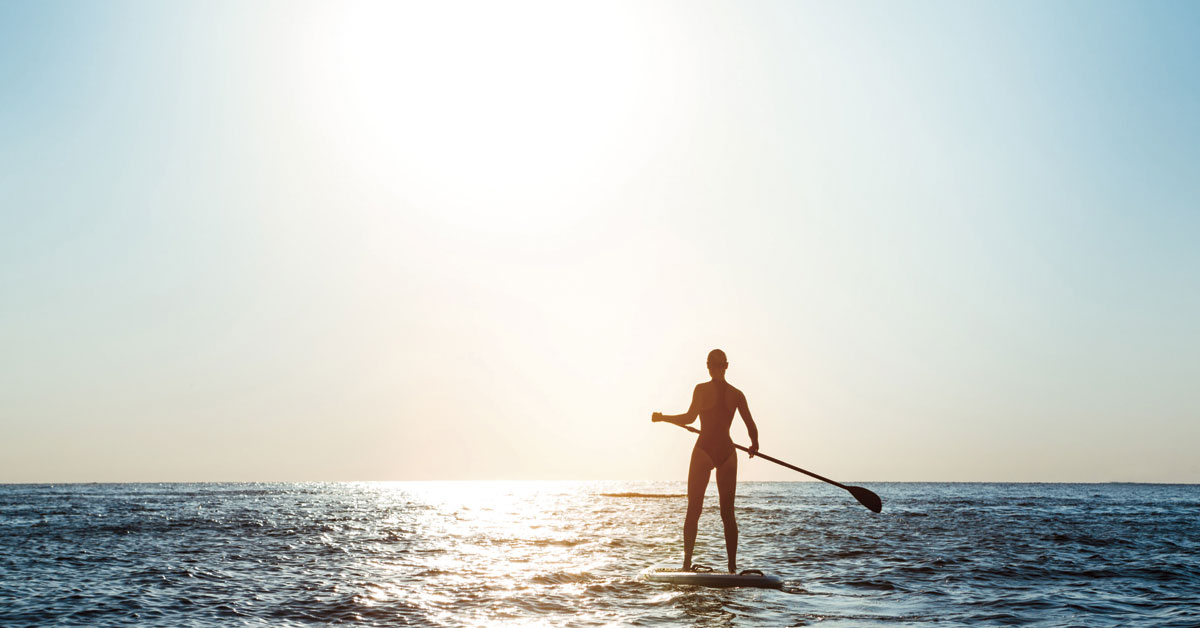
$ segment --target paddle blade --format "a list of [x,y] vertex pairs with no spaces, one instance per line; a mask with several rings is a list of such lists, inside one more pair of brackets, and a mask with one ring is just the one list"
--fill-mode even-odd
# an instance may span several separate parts
[[871,491],[865,488],[856,486],[846,486],[847,490],[863,505],[873,512],[880,513],[882,509],[882,502],[878,495]]

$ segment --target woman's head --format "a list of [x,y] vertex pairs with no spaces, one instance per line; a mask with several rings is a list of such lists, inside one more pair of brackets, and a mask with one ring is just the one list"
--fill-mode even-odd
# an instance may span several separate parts
[[723,373],[728,367],[728,363],[726,355],[721,349],[715,349],[709,352],[707,359],[707,367],[711,374],[715,375],[719,373]]

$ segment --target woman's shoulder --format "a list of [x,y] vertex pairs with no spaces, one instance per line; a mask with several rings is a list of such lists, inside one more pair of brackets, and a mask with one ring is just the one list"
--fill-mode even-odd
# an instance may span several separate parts
[[[715,390],[716,383],[712,381],[706,381],[698,384],[694,387],[696,392],[709,392]],[[725,384],[728,390],[736,396],[744,398],[745,396],[744,392],[740,389],[727,382]]]

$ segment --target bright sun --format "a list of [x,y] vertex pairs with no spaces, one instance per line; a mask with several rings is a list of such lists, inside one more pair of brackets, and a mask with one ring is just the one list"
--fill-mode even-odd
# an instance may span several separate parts
[[639,60],[644,39],[629,6],[604,3],[584,6],[573,3],[381,3],[332,4],[310,31],[304,80],[317,122],[345,152],[347,166],[389,186],[412,206],[454,216],[463,221],[497,228],[506,221],[552,219],[583,178],[602,177],[626,139],[651,132],[634,121],[638,94],[652,93]]

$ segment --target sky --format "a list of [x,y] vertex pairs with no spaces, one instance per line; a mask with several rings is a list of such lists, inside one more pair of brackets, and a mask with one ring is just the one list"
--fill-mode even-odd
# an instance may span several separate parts
[[[746,393],[766,453],[841,481],[1200,482],[1200,6],[1181,2],[303,2],[0,1],[0,482],[544,479],[684,479],[694,436],[650,418],[651,412],[683,413],[713,347],[729,354],[728,380]],[[741,460],[740,480],[805,479],[772,464]],[[748,442],[735,419],[734,441]]]

